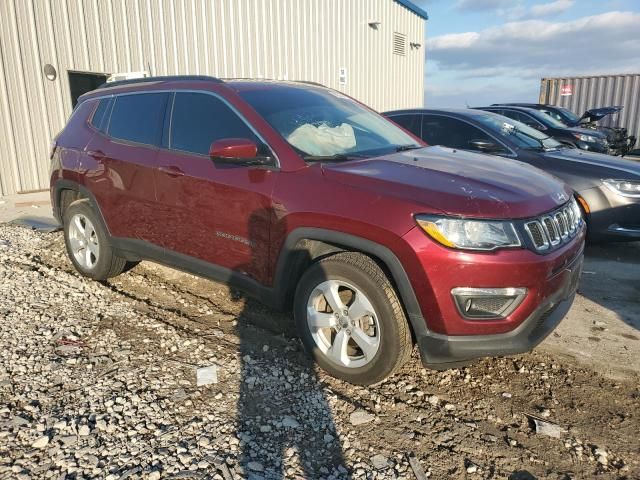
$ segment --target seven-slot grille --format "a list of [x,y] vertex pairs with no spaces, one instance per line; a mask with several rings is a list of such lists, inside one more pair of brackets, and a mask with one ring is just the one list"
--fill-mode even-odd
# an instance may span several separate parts
[[583,221],[581,212],[574,198],[568,203],[558,209],[526,223],[525,228],[534,246],[537,251],[546,251],[565,243],[576,236],[582,226]]

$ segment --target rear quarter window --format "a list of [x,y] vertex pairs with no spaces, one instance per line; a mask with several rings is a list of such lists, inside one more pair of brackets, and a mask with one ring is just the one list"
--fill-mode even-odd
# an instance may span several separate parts
[[108,97],[100,100],[96,109],[91,119],[91,125],[95,127],[98,131],[106,132],[108,125],[108,121],[110,114],[110,109],[112,105],[113,99],[112,97]]
[[149,145],[160,145],[162,135],[165,111],[169,93],[144,93],[140,94],[122,95],[115,98],[109,122],[108,134],[114,138]]
[[478,150],[471,142],[478,141],[483,141],[496,143],[494,139],[477,127],[457,118],[447,117],[440,115],[424,115],[423,122],[423,126],[424,140],[431,145],[439,145],[451,148],[456,148],[464,150]]

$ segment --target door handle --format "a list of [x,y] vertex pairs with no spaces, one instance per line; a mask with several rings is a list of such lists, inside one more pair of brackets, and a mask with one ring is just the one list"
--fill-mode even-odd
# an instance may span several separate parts
[[184,176],[185,174],[179,167],[175,166],[159,166],[159,171],[173,177]]
[[100,150],[93,151],[89,150],[90,151],[86,151],[87,155],[99,161],[104,159],[107,156]]

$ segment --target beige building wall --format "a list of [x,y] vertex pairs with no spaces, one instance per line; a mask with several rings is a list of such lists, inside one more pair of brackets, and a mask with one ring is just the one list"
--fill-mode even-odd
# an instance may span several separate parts
[[[344,92],[379,110],[423,106],[424,20],[396,0],[0,0],[0,195],[48,188],[49,147],[51,140],[64,125],[72,110],[68,72],[116,73],[146,71],[153,75],[198,74],[225,77],[265,78],[314,81]],[[394,32],[407,36],[404,56],[394,53]],[[58,77],[50,82],[42,72],[45,64],[54,65]],[[346,82],[339,81],[341,68],[346,74]]]

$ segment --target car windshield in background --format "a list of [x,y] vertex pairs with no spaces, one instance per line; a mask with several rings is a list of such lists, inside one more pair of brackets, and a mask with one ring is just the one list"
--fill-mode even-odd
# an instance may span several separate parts
[[549,114],[538,110],[531,109],[528,113],[546,126],[548,127],[557,128],[563,129],[567,127],[567,125],[561,121],[558,120]]
[[291,145],[308,161],[325,160],[346,160],[356,158],[364,158],[414,148],[422,148],[415,139],[387,119],[367,109],[338,92],[316,88],[289,86],[270,88],[267,95],[261,88],[243,90],[238,93],[246,101]]
[[494,114],[478,114],[474,118],[493,133],[508,139],[519,147],[524,149],[555,150],[564,147],[561,143],[537,130],[522,123],[500,115]]
[[574,125],[578,123],[580,121],[580,117],[570,110],[567,109],[563,107],[556,107],[558,111],[560,111],[569,123],[570,125]]
[[573,126],[579,124],[580,118],[571,111],[561,107],[555,107],[555,110],[540,109],[540,111],[548,115],[561,123],[565,127],[569,126]]

